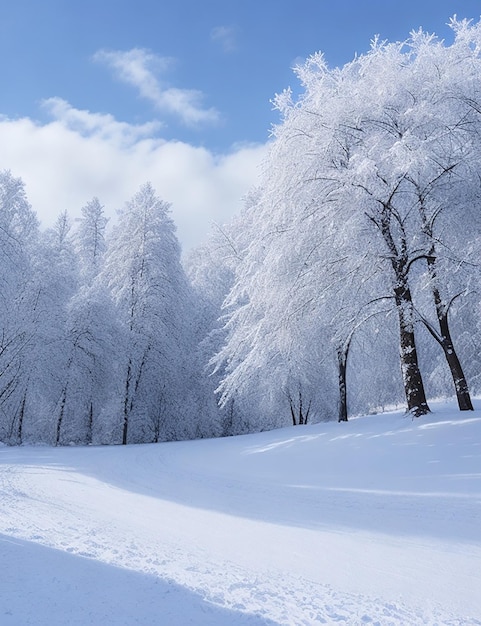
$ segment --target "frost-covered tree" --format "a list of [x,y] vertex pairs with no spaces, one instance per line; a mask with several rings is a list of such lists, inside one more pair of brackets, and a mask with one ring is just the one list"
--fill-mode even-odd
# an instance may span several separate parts
[[79,260],[82,277],[82,282],[86,284],[90,283],[100,272],[106,248],[106,229],[108,221],[104,212],[104,208],[96,196],[81,209],[82,216],[76,220],[77,226],[74,237],[74,241]]
[[108,295],[97,281],[90,287],[82,286],[69,302],[67,310],[65,344],[68,356],[64,374],[64,382],[62,400],[62,429],[58,431],[58,443],[88,444],[97,442],[110,443],[111,439],[108,405],[112,402],[112,397],[118,390],[115,385],[118,374],[118,344],[121,336],[114,306]]
[[[374,44],[370,54],[360,59],[362,83],[368,83],[361,92],[362,104],[369,108],[358,122],[358,143],[364,143],[367,135],[372,136],[363,159],[356,154],[357,166],[375,169],[376,178],[388,181],[388,173],[392,173],[398,183],[396,218],[405,232],[406,248],[411,247],[408,268],[411,274],[411,284],[418,280],[413,263],[426,262],[429,287],[424,292],[424,302],[435,310],[436,324],[421,314],[423,323],[442,348],[451,372],[460,409],[472,409],[468,386],[453,341],[447,316],[452,303],[465,289],[452,279],[456,265],[465,255],[458,252],[460,241],[464,240],[463,227],[460,222],[470,215],[471,228],[479,233],[479,218],[468,207],[477,204],[479,195],[477,177],[473,176],[479,156],[479,121],[475,112],[466,102],[467,97],[475,98],[479,89],[474,75],[480,70],[476,54],[466,63],[466,43],[457,36],[452,46],[446,47],[419,30],[404,44]],[[389,88],[383,88],[389,76],[397,76]],[[453,22],[453,26],[458,32],[466,27]],[[364,182],[353,176],[353,180],[362,186]],[[453,223],[454,229],[446,229],[448,223]],[[362,190],[371,193],[373,186]]]
[[191,398],[189,390],[190,366],[189,356],[192,351],[191,302],[189,287],[180,260],[180,250],[168,205],[157,197],[151,183],[146,183],[126,205],[110,237],[102,279],[109,289],[115,305],[123,336],[121,345],[118,413],[121,417],[120,440],[123,444],[130,442],[154,441],[192,436],[196,425],[192,423]]
[[[264,169],[263,182],[254,213],[254,225],[251,231],[252,241],[237,275],[237,280],[227,302],[230,308],[227,325],[228,339],[217,360],[227,371],[220,388],[223,402],[227,402],[234,391],[249,395],[258,391],[262,399],[271,401],[270,412],[281,420],[284,414],[297,423],[304,423],[308,406],[310,419],[326,419],[336,415],[338,396],[336,353],[346,349],[352,324],[367,313],[364,309],[374,298],[368,286],[379,279],[376,264],[366,262],[366,250],[360,233],[346,220],[349,216],[341,204],[343,185],[329,174],[321,175],[320,168],[328,169],[332,159],[330,147],[333,137],[334,117],[328,124],[318,116],[294,106],[287,93],[286,100],[287,109],[279,102],[285,113],[285,122],[275,129],[276,138]],[[338,114],[334,106],[329,112],[333,116]],[[377,293],[375,301],[382,301]]]
[[[322,58],[316,54],[300,72],[307,90],[300,106],[308,119],[313,118],[309,132],[310,154],[321,156],[315,170],[305,170],[305,186],[314,180],[333,181],[342,189],[340,197],[344,207],[355,206],[357,210],[350,214],[356,219],[368,219],[383,247],[377,252],[370,241],[367,246],[390,271],[392,279],[392,291],[399,319],[401,363],[408,408],[418,415],[427,409],[417,358],[415,325],[420,313],[413,303],[412,288],[420,295],[418,264],[426,263],[429,286],[422,300],[436,311],[437,327],[421,314],[420,318],[443,349],[453,379],[460,409],[472,408],[466,381],[454,347],[448,322],[448,314],[453,301],[464,291],[471,278],[458,267],[466,268],[465,243],[479,240],[479,217],[475,208],[479,203],[479,181],[476,172],[479,159],[479,90],[477,77],[479,73],[479,28],[452,22],[456,37],[452,46],[447,46],[421,31],[414,33],[407,42],[394,44],[373,43],[371,51],[339,71],[328,71]],[[333,131],[326,160],[322,158],[312,137],[327,135],[325,131],[317,133],[321,122]],[[330,118],[314,108],[319,101],[327,108],[334,103],[337,119]],[[467,233],[464,224],[468,224],[471,232]],[[298,126],[290,132],[300,132]]]
[[[451,371],[460,408],[471,408],[467,386],[448,321],[448,312],[473,282],[478,282],[475,257],[479,247],[479,123],[480,25],[452,22],[456,38],[451,47],[420,31],[405,42],[391,44],[374,41],[371,50],[342,68],[329,69],[322,55],[315,54],[297,71],[304,93],[295,102],[289,90],[275,98],[282,116],[264,172],[253,237],[228,300],[231,309],[227,324],[227,340],[217,359],[227,368],[221,387],[224,403],[238,388],[279,388],[289,362],[294,362],[305,384],[311,374],[326,398],[320,364],[327,360],[319,351],[338,353],[341,388],[353,333],[363,320],[379,319],[361,332],[380,327],[379,316],[396,314],[398,324],[400,368],[407,407],[416,417],[429,411],[417,349],[425,345],[419,329],[423,323],[441,347]],[[364,379],[356,382],[370,388],[370,377],[385,358],[381,350],[373,359],[364,359]]]
[[35,340],[31,387],[36,406],[29,432],[31,438],[56,445],[68,443],[64,438],[64,430],[69,420],[69,401],[71,349],[67,322],[69,305],[78,288],[78,266],[71,235],[71,223],[67,213],[62,211],[53,227],[43,233],[35,257],[34,279],[38,295],[38,307],[39,313]]
[[32,346],[35,335],[38,316],[37,294],[32,279],[32,260],[38,237],[38,220],[27,199],[24,184],[20,178],[16,178],[8,171],[1,171],[0,176],[0,382],[0,440],[21,444],[29,398],[30,370],[32,354]]
[[232,395],[225,406],[218,406],[216,391],[224,375],[222,367],[213,372],[212,360],[221,349],[227,336],[224,327],[224,302],[234,284],[236,274],[251,240],[249,230],[251,219],[249,212],[258,191],[253,189],[249,194],[243,211],[226,225],[215,224],[207,241],[191,252],[187,260],[187,272],[196,296],[196,335],[197,339],[196,360],[198,373],[200,409],[205,416],[211,415],[212,433],[226,436],[246,432],[255,427],[250,423],[252,419],[248,407],[244,407],[240,397]]
[[105,230],[107,222],[100,202],[95,198],[82,209],[82,216],[77,222],[77,228],[68,244],[73,245],[77,256],[72,265],[72,270],[77,259],[79,273],[76,279],[76,286],[66,306],[66,310],[63,342],[66,359],[62,374],[62,389],[57,416],[56,443],[88,443],[105,439],[105,427],[101,418],[110,399],[110,395],[114,393],[113,382],[116,370],[116,348],[119,333],[115,313],[107,291],[103,288],[98,279],[105,250]]
[[301,277],[302,267],[292,263],[288,238],[275,231],[270,237],[262,223],[273,225],[259,204],[256,208],[256,216],[260,218],[252,232],[253,240],[237,269],[235,283],[225,303],[227,340],[215,361],[224,378],[220,386],[222,404],[227,407],[233,399],[246,406],[245,414],[251,413],[250,428],[270,428],[295,422],[304,423],[309,416],[322,412],[316,401],[321,399],[322,377],[319,370],[323,368],[324,326],[318,318],[310,301],[293,298],[289,288]]

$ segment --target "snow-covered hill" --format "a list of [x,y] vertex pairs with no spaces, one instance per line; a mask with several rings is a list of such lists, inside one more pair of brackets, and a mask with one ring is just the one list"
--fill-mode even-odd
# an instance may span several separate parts
[[211,626],[333,624],[460,625],[481,624],[481,402],[474,413],[460,414],[450,404],[434,403],[435,413],[415,421],[398,412],[353,419],[348,424],[326,423],[233,438],[136,446],[76,448],[0,447],[0,620],[1,626],[110,624],[183,626],[189,624]]

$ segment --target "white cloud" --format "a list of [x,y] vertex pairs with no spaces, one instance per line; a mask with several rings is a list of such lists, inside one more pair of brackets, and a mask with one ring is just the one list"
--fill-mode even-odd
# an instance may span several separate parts
[[0,118],[0,169],[9,169],[24,180],[29,199],[44,226],[50,226],[61,211],[66,210],[74,217],[79,216],[81,207],[95,195],[105,206],[107,214],[114,218],[116,213],[144,182],[150,180],[161,198],[172,203],[172,214],[178,228],[178,235],[185,249],[201,242],[209,231],[212,222],[225,222],[241,208],[243,195],[258,182],[259,166],[267,148],[263,145],[240,146],[228,154],[216,155],[207,150],[184,143],[146,137],[149,125],[133,126],[116,121],[112,116],[80,111],[59,99],[49,99],[45,105],[56,118],[52,122],[42,125],[27,118],[15,120]]
[[95,136],[117,144],[133,144],[141,138],[152,136],[161,126],[160,122],[150,122],[140,125],[134,125],[117,121],[111,114],[92,113],[86,110],[74,109],[66,100],[57,97],[42,100],[42,107],[54,118],[61,122],[64,126],[85,136]]
[[211,34],[211,40],[220,44],[225,52],[233,52],[237,47],[234,28],[223,26],[219,26],[212,29]]
[[206,108],[202,106],[203,95],[201,91],[190,89],[182,89],[166,85],[161,79],[160,75],[165,73],[173,64],[173,59],[166,57],[160,57],[144,49],[137,48],[127,51],[118,51],[100,50],[93,56],[94,60],[105,65],[113,70],[118,79],[136,88],[141,97],[153,103],[157,110],[161,112],[175,115],[186,125],[193,126],[204,123],[216,123],[220,118],[219,112],[213,108]]

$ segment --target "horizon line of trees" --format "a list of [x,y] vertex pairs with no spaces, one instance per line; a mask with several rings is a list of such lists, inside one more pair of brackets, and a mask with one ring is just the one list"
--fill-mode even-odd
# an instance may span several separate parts
[[370,51],[341,68],[329,69],[322,55],[315,54],[296,70],[304,92],[295,100],[288,89],[274,98],[280,114],[259,186],[248,193],[243,212],[226,225],[215,227],[209,240],[183,260],[168,206],[147,182],[125,206],[109,233],[103,208],[97,197],[88,202],[75,224],[62,212],[53,228],[41,231],[22,182],[8,171],[0,172],[0,438],[4,443],[41,442],[52,444],[129,443],[228,435],[332,419],[346,421],[349,414],[374,411],[403,402],[414,418],[429,413],[428,397],[455,395],[460,411],[472,410],[471,393],[481,392],[480,326],[481,192],[481,24],[452,19],[454,40],[451,46],[420,30],[401,43],[373,41]]

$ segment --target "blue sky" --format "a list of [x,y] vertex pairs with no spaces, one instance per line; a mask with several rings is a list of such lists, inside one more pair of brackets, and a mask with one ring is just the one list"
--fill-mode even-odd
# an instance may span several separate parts
[[30,200],[46,225],[64,208],[74,215],[94,195],[98,195],[112,215],[148,176],[162,197],[172,203],[173,214],[187,248],[203,239],[211,221],[224,221],[241,206],[242,195],[256,180],[257,163],[262,160],[271,124],[278,120],[269,100],[286,86],[297,87],[291,66],[317,51],[323,51],[330,65],[342,65],[366,50],[375,33],[388,40],[402,40],[418,26],[449,40],[448,18],[454,14],[479,20],[481,3],[473,0],[288,0],[94,0],[2,0],[0,19],[0,73],[3,83],[0,101],[0,169],[7,168],[25,180]]

